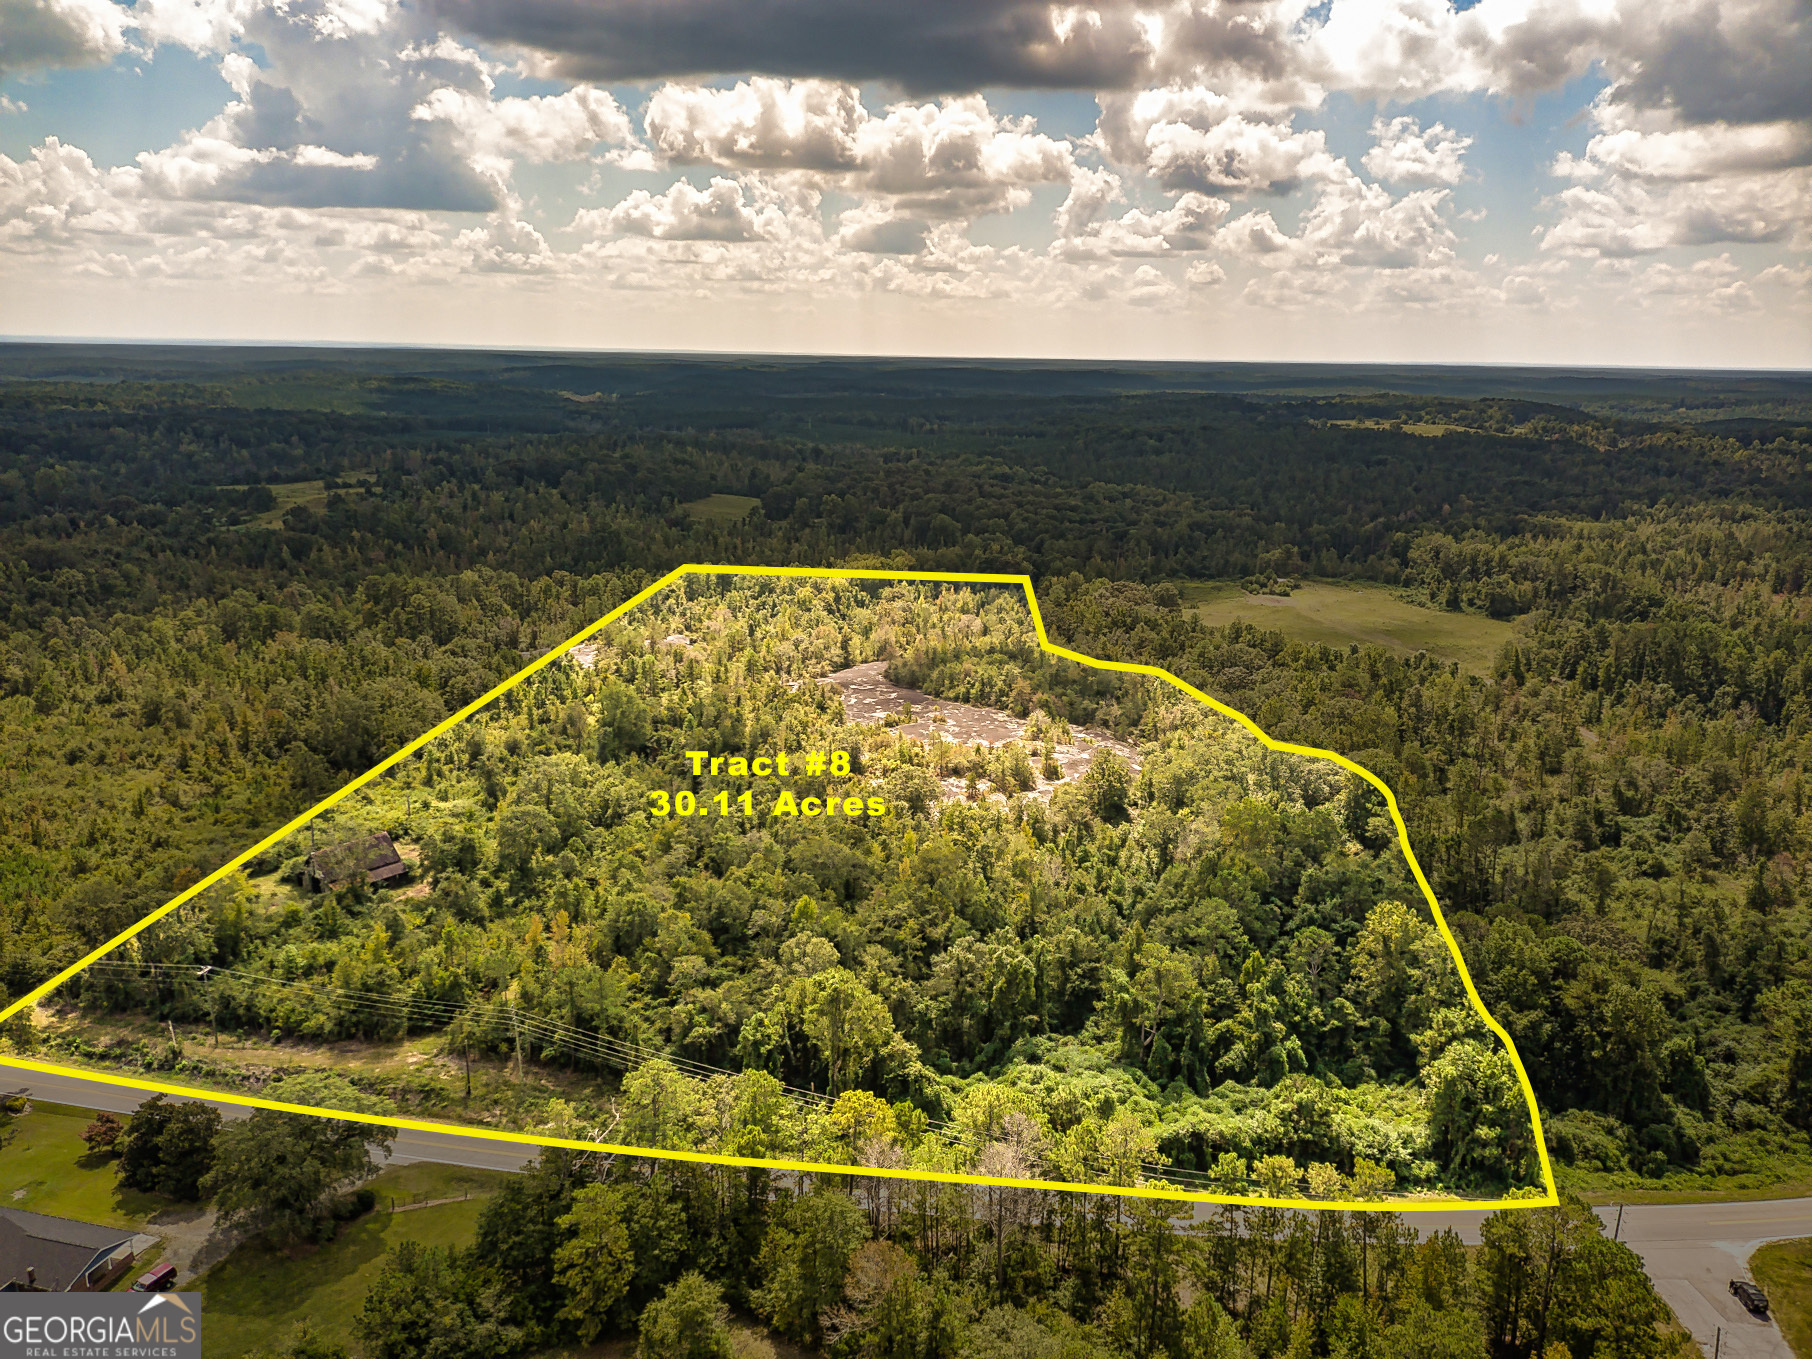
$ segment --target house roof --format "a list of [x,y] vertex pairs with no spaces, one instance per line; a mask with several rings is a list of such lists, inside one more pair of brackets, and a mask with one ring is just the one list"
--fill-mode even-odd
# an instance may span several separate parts
[[28,1269],[35,1270],[37,1286],[54,1290],[66,1290],[80,1278],[95,1260],[131,1240],[134,1232],[9,1208],[0,1208],[0,1285],[12,1279],[24,1284]]
[[362,872],[369,883],[377,883],[407,873],[408,865],[397,852],[387,831],[315,850],[306,858],[307,869],[330,887],[337,888],[351,881]]

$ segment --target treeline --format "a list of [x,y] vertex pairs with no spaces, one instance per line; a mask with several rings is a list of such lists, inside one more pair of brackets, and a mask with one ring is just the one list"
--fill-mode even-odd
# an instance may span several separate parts
[[[15,571],[0,581],[0,603],[19,626],[52,614],[96,617],[156,592],[168,600],[216,597],[248,571],[273,593],[298,582],[348,595],[374,569],[445,575],[483,567],[531,578],[632,568],[656,574],[681,560],[811,561],[862,553],[910,566],[1156,579],[1312,573],[1440,583],[1441,601],[1514,614],[1579,590],[1563,569],[1529,559],[1508,571],[1489,546],[1508,537],[1569,537],[1571,521],[1682,514],[1705,550],[1736,520],[1782,515],[1777,531],[1717,567],[1720,580],[1753,567],[1759,549],[1803,580],[1806,559],[1787,539],[1802,532],[1809,494],[1804,443],[1745,444],[1709,434],[1548,414],[1507,427],[1494,403],[1474,403],[1468,421],[1435,438],[1329,423],[1319,402],[1257,406],[1232,398],[1155,396],[1049,402],[993,414],[973,400],[933,435],[848,429],[843,440],[816,441],[744,428],[681,432],[635,427],[625,410],[597,433],[528,433],[519,421],[486,437],[427,427],[417,415],[239,409],[188,389],[11,385],[0,391],[0,518]],[[260,485],[354,472],[374,474],[367,489],[289,511],[279,532],[244,529],[266,506]],[[733,526],[695,522],[675,507],[717,490],[759,497],[762,513]],[[1412,563],[1411,547],[1429,533],[1452,536],[1460,546]],[[1651,556],[1690,554],[1669,521]],[[1621,544],[1599,574],[1641,569]]]
[[[1411,1216],[1374,1208],[1313,1213],[868,1176],[816,1176],[550,1149],[486,1198],[469,1244],[433,1247],[407,1240],[386,1252],[351,1316],[305,1316],[288,1342],[256,1359],[346,1359],[345,1331],[363,1359],[486,1359],[635,1337],[639,1359],[773,1359],[779,1341],[838,1359],[1452,1359],[1675,1359],[1691,1350],[1629,1248],[1607,1239],[1595,1214],[1571,1196],[1552,1208],[1508,1208],[1485,1217],[1476,1248],[1449,1229],[1419,1232]],[[284,1249],[332,1243],[343,1223],[375,1210],[372,1155],[390,1140],[387,1129],[263,1110],[225,1122],[214,1109],[157,1097],[125,1121],[103,1113],[83,1134],[94,1155],[114,1157],[121,1184],[179,1199],[209,1201],[225,1223]],[[380,1114],[388,1109],[328,1073],[276,1082],[271,1098]],[[1363,1201],[1376,1185],[1338,1186]]]
[[1504,653],[1491,680],[1373,649],[1303,646],[1245,625],[1214,629],[1156,604],[1141,586],[1070,580],[1042,591],[1051,630],[1085,652],[1159,664],[1257,717],[1274,734],[1347,753],[1385,777],[1402,801],[1415,849],[1448,913],[1486,1003],[1511,1032],[1545,1106],[1551,1144],[1564,1162],[1592,1172],[1647,1176],[1736,1175],[1764,1184],[1809,1160],[1807,1066],[1812,1047],[1812,965],[1802,944],[1812,826],[1804,652],[1768,651],[1804,604],[1753,590],[1728,592],[1715,612],[1703,594],[1669,602],[1730,666],[1711,693],[1643,646],[1663,625],[1611,625],[1544,613]]
[[1449,1229],[1421,1239],[1403,1216],[1382,1212],[1219,1211],[1157,1201],[862,1179],[846,1185],[749,1172],[586,1158],[551,1150],[486,1203],[470,1248],[401,1246],[387,1256],[352,1325],[361,1351],[372,1359],[431,1354],[488,1359],[551,1344],[637,1334],[643,1359],[772,1355],[772,1342],[736,1318],[757,1317],[770,1334],[828,1355],[888,1359],[1157,1359],[1280,1359],[1284,1356],[1339,1356],[1343,1359],[1659,1359],[1688,1349],[1628,1247],[1610,1241],[1584,1204],[1493,1213],[1474,1252]]
[[[651,430],[592,404],[596,434],[444,433],[379,414],[241,411],[177,388],[9,385],[0,396],[0,619],[0,984],[16,995],[359,768],[683,559],[840,563],[1037,572],[1053,636],[1088,653],[1162,663],[1283,733],[1349,752],[1390,779],[1487,995],[1530,1061],[1562,1155],[1605,1174],[1772,1176],[1812,1161],[1805,1133],[1805,987],[1807,638],[1806,446],[1791,421],[1726,435],[1517,409],[1382,399],[1328,406],[1159,397],[1042,403],[1046,424],[1026,404],[848,427],[848,436],[767,433],[779,416],[685,433],[676,417]],[[1268,572],[1356,573],[1398,582],[1432,604],[1520,618],[1517,640],[1487,681],[1421,659],[1297,646],[1251,629],[1212,630],[1123,580]],[[357,471],[376,479],[264,530],[243,486]],[[712,490],[756,495],[761,511],[730,525],[694,519],[677,506]],[[1324,422],[1395,419],[1462,426],[1438,437]]]
[[[305,837],[263,854],[240,879],[156,926],[62,997],[167,1021],[327,1040],[433,1029],[455,1050],[521,1054],[518,1015],[545,1022],[528,1035],[542,1060],[591,1072],[609,1042],[669,1056],[705,1083],[648,1065],[575,1094],[580,1122],[638,1129],[630,1144],[939,1169],[987,1164],[1022,1177],[1129,1183],[1121,1162],[1244,1188],[1320,1174],[1371,1175],[1375,1188],[1505,1189],[1539,1180],[1530,1116],[1506,1053],[1468,1005],[1455,967],[1371,802],[1331,764],[1273,755],[1195,701],[1064,663],[1028,669],[1031,619],[1020,594],[933,586],[690,578],[599,634],[586,661],[537,676],[438,741],[324,839],[386,825],[418,843],[431,892],[398,900],[353,887],[310,898],[295,890]],[[840,697],[815,680],[881,646],[990,679],[1040,707],[1025,740],[991,748],[844,724]],[[842,768],[795,774],[783,787],[799,798],[876,800],[884,818],[780,816],[774,781],[691,773],[691,750],[746,757],[831,750]],[[1034,800],[1032,756],[1046,764],[1074,720],[1111,710],[1137,746],[1140,770],[1109,750]],[[764,1072],[826,1107],[775,1112],[738,1082]],[[1015,1119],[1022,1135],[1004,1150],[999,1127]],[[961,778],[966,796],[940,804],[943,787]],[[202,967],[233,973],[197,986]]]

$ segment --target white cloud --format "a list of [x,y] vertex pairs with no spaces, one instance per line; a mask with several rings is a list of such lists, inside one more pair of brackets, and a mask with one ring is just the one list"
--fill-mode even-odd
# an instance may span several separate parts
[[1338,274],[1312,272],[1280,271],[1252,278],[1242,291],[1241,300],[1247,306],[1267,311],[1278,310],[1288,311],[1309,307],[1328,307],[1348,286],[1346,279]]
[[1542,308],[1550,305],[1552,295],[1547,284],[1539,278],[1523,273],[1507,274],[1500,286],[1500,296],[1503,301],[1514,306],[1534,308]]
[[789,81],[756,76],[729,89],[667,84],[652,95],[644,121],[653,150],[669,161],[740,168],[799,169],[838,173],[856,168],[855,131],[868,117],[855,87],[819,80]]
[[1153,266],[1145,264],[1137,267],[1128,281],[1125,293],[1125,300],[1135,306],[1157,306],[1173,300],[1176,296],[1177,290],[1168,278]]
[[866,203],[840,213],[835,242],[840,248],[862,254],[890,256],[915,256],[924,254],[930,247],[931,223],[913,216],[899,214],[883,203]]
[[[1484,0],[1464,10],[1442,0],[1114,0],[975,0],[927,10],[831,0],[752,8],[722,0],[177,0],[0,0],[0,68],[146,57],[167,43],[210,55],[234,95],[217,116],[117,169],[100,169],[64,137],[0,164],[0,250],[39,256],[44,275],[190,288],[213,276],[323,292],[374,279],[399,287],[497,275],[530,290],[564,283],[708,299],[787,294],[809,307],[883,292],[939,304],[1179,306],[1190,290],[1242,287],[1248,304],[1356,310],[1563,308],[1583,296],[1642,307],[1762,308],[1779,328],[1808,305],[1800,252],[1812,244],[1812,26],[1798,0]],[[1493,135],[1494,158],[1481,168],[1470,156],[1480,119],[1506,114],[1477,100],[1444,102],[1441,115],[1391,105],[1445,92],[1527,98],[1594,70],[1602,75],[1587,145],[1553,164],[1558,181],[1530,247],[1470,270],[1457,241],[1448,189],[1495,166],[1519,134]],[[1090,138],[1055,137],[973,92],[994,86],[1096,90],[1100,122]],[[499,97],[502,63],[570,79],[640,72],[654,89],[640,117],[590,82],[531,97]],[[1352,166],[1330,152],[1317,114],[1336,91],[1381,103],[1369,150]],[[602,165],[669,173],[572,215],[560,189],[594,195],[617,182]],[[859,92],[868,81],[947,96],[865,107]],[[1734,275],[1693,258],[1723,241],[1757,247]],[[1537,220],[1494,198],[1491,221],[1526,232]],[[976,218],[1018,211],[1016,224],[988,228],[988,246],[968,239]],[[1264,211],[1229,209],[1227,199],[1269,194]],[[529,176],[526,163],[601,167]],[[1042,225],[1065,185],[1048,249]]]
[[735,169],[787,169],[816,174],[822,184],[891,203],[890,214],[936,219],[963,218],[1008,210],[1025,202],[1029,185],[1067,182],[1075,163],[1070,144],[1037,132],[1031,120],[997,118],[980,95],[928,104],[898,104],[876,117],[865,108],[856,89],[818,81],[790,82],[754,77],[729,89],[668,85],[652,96],[645,123],[652,149],[671,162],[715,165]]
[[0,76],[17,71],[49,67],[85,66],[106,63],[123,50],[129,18],[125,10],[107,0],[0,0]]
[[741,182],[716,176],[702,192],[684,180],[676,181],[659,195],[638,189],[612,208],[582,210],[573,222],[576,230],[644,236],[662,240],[741,242],[784,234],[787,216],[775,195],[760,209],[749,201]]
[[1212,244],[1215,228],[1230,211],[1225,201],[1194,192],[1182,194],[1169,206],[1152,214],[1134,207],[1117,218],[1109,218],[1107,205],[1124,197],[1119,178],[1110,172],[1078,168],[1068,196],[1055,215],[1057,235],[1052,252],[1064,257],[1141,256],[1203,251]]
[[1297,255],[1297,243],[1280,229],[1269,211],[1252,211],[1244,214],[1226,225],[1217,235],[1217,245],[1223,251],[1237,258],[1279,266],[1291,262]]
[[1590,181],[1608,174],[1651,180],[1690,181],[1787,169],[1812,163],[1812,121],[1779,121],[1755,124],[1712,123],[1696,126],[1670,126],[1659,131],[1624,127],[1592,137],[1582,158],[1563,152],[1554,165],[1557,176]]
[[1281,193],[1331,172],[1338,162],[1326,151],[1324,134],[1318,130],[1295,131],[1290,121],[1251,120],[1228,98],[1207,88],[1174,86],[1127,95],[1098,95],[1101,111],[1097,137],[1109,157],[1118,164],[1142,168],[1168,189],[1243,193],[1258,192]]
[[1225,282],[1227,276],[1221,264],[1211,260],[1199,260],[1191,263],[1185,270],[1185,282],[1193,287],[1200,288],[1216,287]]
[[1425,268],[1449,263],[1454,259],[1456,239],[1441,210],[1449,195],[1445,189],[1418,190],[1394,199],[1382,187],[1365,183],[1349,173],[1328,184],[1304,216],[1299,235],[1302,245],[1321,259],[1336,258],[1343,264],[1385,269]]
[[990,111],[980,95],[933,104],[894,106],[883,119],[869,119],[856,132],[857,171],[853,182],[866,192],[889,195],[903,209],[933,216],[961,217],[1000,211],[1025,203],[1029,185],[1068,182],[1074,163],[1070,145],[1035,131],[1031,120],[997,119]]
[[[456,131],[459,142],[475,167],[501,180],[507,178],[516,158],[538,163],[583,160],[601,144],[610,145],[619,164],[642,149],[629,116],[609,93],[581,85],[554,96],[493,98],[487,84],[484,89],[438,87],[409,111],[412,120],[443,123]],[[644,154],[631,162],[632,168],[653,167]]]
[[1371,131],[1376,143],[1364,156],[1362,163],[1375,178],[1391,183],[1425,185],[1457,185],[1464,176],[1463,157],[1474,138],[1459,135],[1439,122],[1424,131],[1414,117],[1403,116],[1387,120],[1380,118],[1374,120]]
[[369,171],[378,167],[378,157],[369,153],[347,154],[335,151],[325,147],[304,144],[289,154],[292,162],[299,166],[315,168],[337,168]]
[[197,52],[227,52],[234,38],[245,32],[247,24],[260,7],[259,0],[137,0],[132,9],[132,18],[141,41],[153,46],[164,44],[184,47]]
[[1812,242],[1812,169],[1803,167],[1773,174],[1725,176],[1714,180],[1653,184],[1626,178],[1614,178],[1602,188],[1577,183],[1558,195],[1559,219],[1551,228],[1537,228],[1543,250],[1622,257],[1653,253],[1673,247],[1735,242],[1756,244],[1783,243],[1800,250]]

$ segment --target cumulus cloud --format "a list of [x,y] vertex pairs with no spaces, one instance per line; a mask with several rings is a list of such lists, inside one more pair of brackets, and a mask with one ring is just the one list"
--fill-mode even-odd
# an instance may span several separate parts
[[[740,242],[781,238],[794,226],[782,196],[752,181],[753,193],[746,191],[743,181],[714,176],[705,190],[699,190],[685,180],[676,181],[660,194],[638,189],[610,209],[585,209],[575,217],[574,229],[598,233],[642,236],[662,240]],[[816,210],[816,195],[808,195],[805,204],[794,204],[806,215]]]
[[785,4],[749,4],[741,0],[664,0],[656,6],[637,0],[435,0],[435,11],[449,22],[481,39],[537,53],[542,71],[565,78],[612,82],[749,72],[792,77],[823,77],[846,83],[883,79],[917,92],[966,92],[990,85],[1056,88],[1092,88],[1124,85],[1150,69],[1160,54],[1132,4],[1054,5],[1047,0],[924,0],[908,5],[853,3],[849,0],[798,0]]
[[499,179],[506,177],[517,158],[539,163],[586,159],[599,144],[610,144],[609,159],[632,168],[653,168],[653,163],[643,150],[629,116],[609,93],[582,85],[553,96],[492,98],[489,90],[443,86],[433,90],[409,112],[413,120],[444,123],[456,132],[458,140],[474,165]]
[[1779,174],[1727,177],[1706,181],[1656,185],[1620,178],[1602,188],[1577,184],[1558,195],[1559,219],[1552,227],[1538,228],[1544,250],[1618,257],[1654,253],[1671,247],[1736,242],[1756,244],[1782,242],[1803,250],[1812,239],[1812,169],[1803,167]]
[[[1348,168],[1330,178],[1303,214],[1294,234],[1284,231],[1269,211],[1248,211],[1217,230],[1214,243],[1222,254],[1272,271],[1304,276],[1357,270],[1416,271],[1429,276],[1454,265],[1457,242],[1442,210],[1449,193],[1444,189],[1425,189],[1394,197],[1382,186],[1365,183]],[[1295,296],[1283,285],[1266,287],[1247,296]]]
[[[1805,307],[1807,282],[1782,256],[1812,243],[1812,16],[1802,0],[1614,0],[1246,0],[934,0],[892,8],[854,0],[663,0],[132,0],[0,0],[0,72],[152,56],[166,44],[213,56],[233,96],[216,117],[112,170],[55,138],[0,166],[0,243],[13,252],[59,252],[53,267],[72,275],[181,283],[238,271],[289,286],[331,290],[359,277],[417,281],[499,274],[531,288],[584,278],[631,290],[891,291],[927,299],[1035,298],[1179,306],[1189,289],[1238,288],[1253,306],[1565,306],[1580,274],[1659,304],[1702,295],[1719,309]],[[1562,157],[1526,258],[1488,263],[1485,284],[1459,256],[1449,191],[1466,180],[1475,127],[1404,104],[1443,93],[1525,100],[1589,73],[1599,77],[1587,144]],[[975,91],[1001,86],[1090,90],[1100,106],[1095,132],[1073,141],[1006,114]],[[1337,92],[1379,105],[1369,149],[1352,165],[1330,152],[1318,113]],[[664,173],[627,194],[608,172],[582,169],[563,180],[597,204],[553,223],[541,197],[562,175],[525,176],[522,165],[567,164]],[[1725,241],[1774,251],[1730,274],[1682,254]],[[971,222],[1025,209],[1043,185],[1038,220],[974,243]],[[506,70],[559,77],[559,89],[523,97],[498,94]],[[600,82],[648,81],[647,105],[626,110]],[[910,96],[865,107],[864,80]]]
[[748,168],[785,168],[840,173],[856,167],[855,133],[869,118],[855,87],[822,80],[791,81],[757,77],[726,89],[674,84],[664,85],[652,95],[644,120],[652,148],[668,161]]
[[1286,193],[1303,182],[1331,173],[1337,162],[1326,150],[1324,134],[1318,130],[1296,131],[1288,118],[1278,121],[1248,118],[1230,98],[1203,87],[1174,86],[1126,95],[1102,95],[1097,137],[1108,156],[1118,164],[1143,168],[1168,189],[1238,193]]
[[1462,136],[1438,122],[1424,131],[1415,118],[1406,116],[1388,119],[1375,119],[1370,131],[1376,142],[1363,158],[1362,164],[1375,177],[1386,182],[1425,185],[1457,185],[1464,176],[1463,155],[1472,144],[1474,138]]
[[1566,178],[1589,180],[1611,175],[1626,175],[1637,179],[1686,181],[1787,169],[1812,163],[1812,121],[1780,120],[1758,124],[1715,123],[1647,130],[1627,126],[1592,137],[1582,158],[1563,152],[1555,164],[1555,173]]
[[1692,120],[1764,121],[1804,102],[1807,24],[1796,0],[1486,0],[1460,10],[1446,0],[1335,0],[1324,11],[1294,0],[1100,0],[1085,5],[1033,0],[926,0],[911,6],[874,5],[856,0],[798,0],[782,5],[715,0],[433,0],[436,14],[468,34],[531,53],[544,72],[576,80],[620,81],[749,73],[858,82],[877,80],[928,93],[966,92],[990,86],[1128,91],[1176,82],[1205,84],[1239,99],[1243,108],[1311,107],[1336,88],[1367,99],[1406,101],[1445,91],[1525,96],[1558,87],[1600,63],[1642,107],[1679,106]]
[[1118,217],[1109,216],[1109,205],[1125,197],[1119,177],[1110,172],[1081,169],[1073,180],[1069,194],[1054,216],[1057,233],[1052,252],[1062,257],[1145,256],[1203,251],[1211,246],[1215,228],[1230,211],[1225,201],[1194,192],[1181,195],[1167,208],[1151,213],[1133,207]]
[[890,214],[929,218],[958,218],[1003,211],[1025,203],[1030,185],[1067,182],[1075,165],[1071,145],[1037,132],[1031,119],[998,118],[980,95],[923,104],[899,103],[877,118],[864,106],[856,89],[817,81],[793,82],[756,78],[727,89],[669,85],[655,92],[645,120],[651,147],[669,161],[743,169],[788,169],[813,172],[849,192],[891,202]]
[[835,242],[842,249],[862,254],[888,256],[915,256],[924,254],[931,246],[932,224],[921,218],[898,213],[882,203],[866,203],[840,213]]
[[84,66],[105,63],[124,50],[128,14],[108,0],[0,0],[0,76],[36,68]]

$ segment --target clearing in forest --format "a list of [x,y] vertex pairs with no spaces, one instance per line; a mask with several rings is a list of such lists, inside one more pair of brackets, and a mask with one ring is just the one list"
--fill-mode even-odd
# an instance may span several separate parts
[[1475,614],[1429,608],[1412,603],[1391,587],[1367,582],[1310,582],[1293,583],[1288,594],[1253,594],[1230,582],[1193,582],[1179,587],[1184,604],[1209,626],[1223,626],[1236,620],[1281,633],[1289,640],[1344,648],[1352,643],[1381,646],[1402,656],[1422,651],[1441,661],[1455,661],[1467,673],[1486,674],[1516,633],[1512,623]]
[[1083,658],[1049,642],[1027,577],[693,566],[676,570],[48,982],[7,1012],[35,1005],[54,1050],[112,1059],[165,1043],[163,1067],[248,1104],[321,1114],[256,1092],[310,1067],[330,1067],[399,1112],[349,1115],[394,1126],[488,1131],[497,1137],[759,1168],[1310,1207],[1375,1202],[1398,1209],[1553,1202],[1554,1188],[1531,1090],[1513,1046],[1479,1001],[1386,786],[1344,757],[1271,740],[1245,717],[1158,669]]

